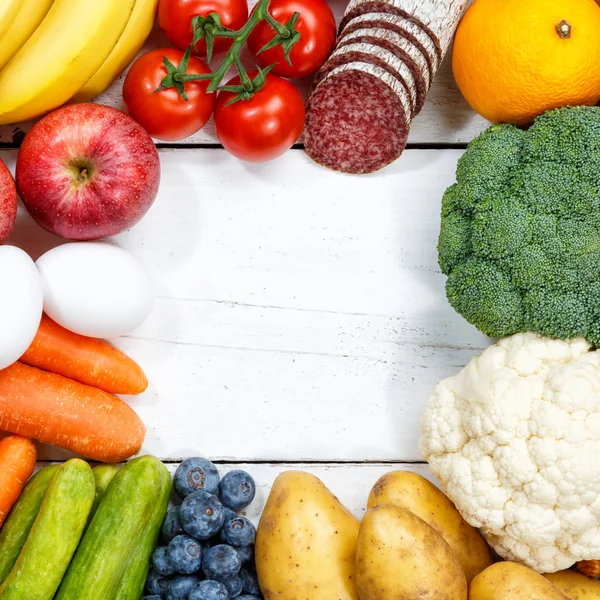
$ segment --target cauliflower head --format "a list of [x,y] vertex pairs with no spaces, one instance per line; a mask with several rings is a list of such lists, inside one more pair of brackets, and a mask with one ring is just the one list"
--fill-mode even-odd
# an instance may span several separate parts
[[570,339],[582,337],[600,347],[600,107],[573,107],[550,111],[539,117],[528,131],[509,125],[495,125],[473,140],[457,165],[457,182],[446,191],[442,205],[442,218],[438,249],[441,269],[448,276],[446,288],[448,299],[457,312],[487,335],[498,338],[530,330],[553,338]]
[[590,344],[582,338],[569,341],[553,340],[531,332],[503,339],[472,360],[460,373],[439,383],[428,402],[422,417],[420,445],[422,453],[451,500],[469,523],[482,530],[488,542],[503,558],[521,563],[541,573],[566,569],[578,560],[600,559],[600,352],[591,350]]

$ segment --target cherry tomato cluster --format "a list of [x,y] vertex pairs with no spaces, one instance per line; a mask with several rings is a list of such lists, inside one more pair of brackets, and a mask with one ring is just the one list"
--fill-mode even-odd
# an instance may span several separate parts
[[[315,72],[325,61],[334,47],[336,32],[335,20],[326,0],[269,0],[267,19],[249,15],[247,0],[159,0],[158,21],[167,39],[176,48],[162,48],[148,52],[134,62],[125,80],[123,92],[124,103],[129,113],[156,139],[167,141],[179,141],[195,133],[205,125],[213,113],[217,137],[227,150],[240,159],[253,162],[262,162],[278,157],[295,143],[303,129],[305,112],[303,99],[295,86],[285,78],[303,77]],[[213,53],[228,52],[227,59],[238,68],[239,74],[220,87],[207,63]],[[233,32],[250,31],[246,45],[256,64],[256,70],[246,73],[237,56],[232,57]],[[216,33],[213,41],[198,36],[194,25],[199,17],[215,19],[226,33],[223,38]],[[279,24],[287,26],[294,34],[294,42],[286,44],[277,43],[275,26],[286,32]]]

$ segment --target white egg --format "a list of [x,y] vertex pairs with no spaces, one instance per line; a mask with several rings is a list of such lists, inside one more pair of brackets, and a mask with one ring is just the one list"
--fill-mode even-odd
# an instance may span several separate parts
[[44,310],[48,316],[64,327],[79,334],[99,338],[115,337],[128,333],[143,323],[151,311],[154,299],[151,281],[146,271],[139,261],[122,249],[103,242],[71,243],[57,247],[40,257],[36,263],[41,276],[44,296]]
[[3,369],[17,361],[25,352],[33,340],[35,336],[41,320],[43,299],[41,281],[34,263],[30,257],[23,251],[13,246],[0,246],[0,369]]

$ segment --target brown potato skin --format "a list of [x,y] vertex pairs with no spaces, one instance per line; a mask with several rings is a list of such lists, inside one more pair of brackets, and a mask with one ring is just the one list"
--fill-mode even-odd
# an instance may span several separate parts
[[440,534],[424,521],[409,511],[392,505],[380,505],[370,509],[363,519],[358,537],[356,572],[360,600],[467,600],[467,585],[464,573],[456,556]]
[[600,600],[600,580],[591,579],[576,571],[566,570],[550,574],[543,575],[547,579],[565,595],[570,600]]
[[467,523],[453,504],[436,486],[418,474],[407,471],[397,470],[384,475],[377,481],[368,498],[368,508],[381,504],[391,504],[408,510],[422,519],[439,532],[457,555],[469,584],[475,576],[493,563],[490,551],[485,540],[478,530]]
[[289,470],[279,475],[275,481],[257,529],[255,548],[256,565],[259,581],[265,600],[359,600],[356,584],[355,569],[355,559],[359,522],[339,501],[318,478],[307,473]]
[[566,596],[556,587],[541,575],[526,567],[515,563],[506,561],[497,563],[489,567],[477,576],[471,583],[469,596],[469,600],[567,600]]

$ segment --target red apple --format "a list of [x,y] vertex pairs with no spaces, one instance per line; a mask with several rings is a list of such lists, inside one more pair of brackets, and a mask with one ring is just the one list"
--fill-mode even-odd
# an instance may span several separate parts
[[16,219],[17,207],[17,191],[14,180],[10,172],[4,162],[0,158],[0,244],[6,241],[12,230]]
[[23,203],[36,222],[45,229],[64,238],[75,240],[92,240],[116,234],[129,228],[139,221],[151,206],[158,192],[160,177],[160,166],[158,154],[152,139],[140,125],[126,114],[113,108],[96,104],[75,104],[60,108],[41,119],[24,138],[17,160],[16,175],[17,188]]

